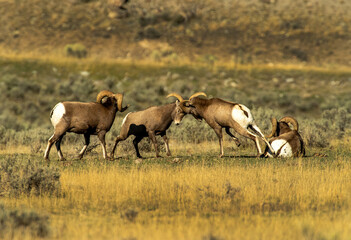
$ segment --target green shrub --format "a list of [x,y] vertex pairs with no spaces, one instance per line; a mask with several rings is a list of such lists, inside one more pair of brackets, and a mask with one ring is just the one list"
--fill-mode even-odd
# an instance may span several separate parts
[[66,55],[70,57],[82,58],[86,58],[87,56],[87,51],[86,47],[82,44],[78,43],[74,44],[67,44],[64,49]]
[[331,139],[339,139],[343,137],[349,132],[346,130],[351,128],[351,113],[349,109],[343,108],[333,108],[335,109],[325,110],[322,114],[322,118],[313,120],[312,121],[306,120],[301,122],[302,126],[301,129],[303,137],[307,145],[312,146],[320,147],[324,147],[328,146]]
[[6,209],[4,205],[0,203],[0,238],[6,238],[10,236],[17,236],[18,234],[22,234],[29,233],[33,237],[48,237],[50,229],[49,227],[48,216],[41,215],[34,211],[30,210],[10,210]]
[[149,26],[145,28],[144,31],[140,32],[139,35],[140,38],[152,39],[156,39],[160,38],[162,34],[155,28],[151,26]]
[[0,158],[0,196],[17,196],[22,194],[31,195],[29,194],[40,195],[44,194],[55,195],[60,195],[60,173],[58,168],[54,167],[47,166],[41,165],[43,159],[30,159],[22,157],[19,155],[12,155],[10,156],[4,156]]

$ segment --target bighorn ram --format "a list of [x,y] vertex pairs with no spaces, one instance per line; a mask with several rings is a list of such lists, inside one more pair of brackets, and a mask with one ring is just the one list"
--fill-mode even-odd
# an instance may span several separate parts
[[[254,141],[259,155],[262,155],[262,151],[259,144],[259,137],[263,140],[273,152],[274,152],[269,143],[255,123],[252,115],[249,109],[245,106],[241,104],[230,102],[217,98],[207,99],[199,98],[200,95],[207,96],[204,92],[199,92],[192,95],[189,100],[181,101],[181,107],[185,113],[192,114],[194,118],[200,120],[205,119],[209,126],[213,128],[219,139],[220,149],[220,158],[224,154],[222,142],[223,141],[222,128],[225,128],[226,133],[233,139],[238,146],[240,145],[239,140],[230,132],[230,128],[233,128],[237,133]],[[249,128],[252,132],[248,131]]]
[[[162,106],[154,106],[141,111],[129,113],[126,116],[123,120],[119,136],[116,138],[114,146],[111,152],[111,159],[114,159],[114,153],[118,143],[127,139],[131,135],[135,136],[133,143],[138,158],[142,158],[139,152],[138,144],[143,138],[148,136],[151,140],[154,146],[156,154],[156,157],[159,157],[158,147],[156,139],[156,135],[162,136],[164,140],[167,154],[169,157],[171,154],[169,149],[168,140],[166,133],[167,129],[168,129],[173,121],[174,121],[177,126],[181,121],[185,114],[181,108],[180,109],[179,100],[174,103],[169,104]],[[175,96],[179,99],[182,99],[182,97],[175,93],[170,93],[167,97]]]
[[[277,118],[272,118],[272,131],[270,135],[265,137],[269,138],[274,137],[269,141],[271,145],[274,150],[276,157],[292,157],[305,156],[305,152],[304,143],[298,131],[299,126],[297,120],[292,117],[285,117],[277,121]],[[270,149],[266,148],[264,155],[267,157],[274,157]],[[290,129],[289,123],[292,124],[294,129]]]
[[51,147],[55,143],[60,160],[64,160],[60,147],[61,140],[67,132],[73,132],[79,134],[84,134],[85,144],[79,154],[80,160],[83,156],[86,149],[90,142],[90,135],[97,135],[101,143],[103,150],[103,156],[106,160],[106,152],[105,135],[110,129],[114,121],[115,117],[117,111],[124,112],[129,106],[122,108],[123,95],[119,93],[115,94],[109,91],[103,90],[97,96],[97,102],[91,102],[87,103],[81,102],[61,102],[56,105],[51,112],[50,119],[54,128],[54,134],[49,138],[44,157],[48,161]]

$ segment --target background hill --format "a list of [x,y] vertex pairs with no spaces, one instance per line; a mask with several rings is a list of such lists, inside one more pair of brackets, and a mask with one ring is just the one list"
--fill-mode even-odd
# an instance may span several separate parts
[[64,0],[60,1],[42,0],[17,1],[13,0],[0,0],[0,47],[7,51],[18,53],[26,52],[38,55],[64,55],[68,44],[78,44],[85,50],[88,57],[134,59],[149,59],[157,61],[180,62],[186,60],[208,62],[221,61],[239,63],[305,62],[318,65],[333,64],[351,65],[351,2],[343,0],[330,1],[326,0],[225,0],[221,1],[209,0],[200,1],[192,0],[173,0],[169,1],[157,0],[132,0],[126,5],[127,11],[123,11],[118,8],[119,0]]

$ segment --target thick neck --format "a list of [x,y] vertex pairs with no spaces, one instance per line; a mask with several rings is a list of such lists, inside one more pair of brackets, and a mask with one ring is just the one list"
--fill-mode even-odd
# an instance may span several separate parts
[[204,114],[208,107],[209,103],[210,100],[206,99],[198,98],[194,98],[193,102],[193,106],[194,105],[196,106],[196,110],[201,117],[203,118],[204,116]]
[[165,114],[163,115],[167,116],[167,119],[170,119],[170,123],[172,120],[173,122],[176,112],[175,113],[176,105],[175,103],[169,103],[171,104],[163,105],[162,107]]
[[111,104],[110,104],[106,106],[106,105],[104,106],[108,112],[108,116],[111,120],[113,122],[115,118],[116,114],[118,110],[117,105],[113,103]]

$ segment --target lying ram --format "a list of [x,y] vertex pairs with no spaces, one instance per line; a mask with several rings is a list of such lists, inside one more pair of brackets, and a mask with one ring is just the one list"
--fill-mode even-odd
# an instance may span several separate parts
[[[163,106],[154,106],[141,111],[129,113],[126,116],[123,120],[119,136],[116,138],[114,146],[111,152],[111,159],[114,159],[114,153],[119,142],[127,139],[130,135],[134,135],[135,139],[133,140],[133,144],[138,158],[142,158],[139,151],[138,144],[144,137],[149,137],[153,144],[156,152],[156,157],[159,157],[158,144],[157,146],[156,135],[160,135],[164,139],[167,155],[170,156],[171,154],[168,143],[168,139],[166,133],[167,130],[170,126],[173,120],[177,126],[181,121],[185,114],[180,106],[180,101],[176,101],[175,103],[171,103]],[[175,93],[171,93],[167,97],[175,96],[179,99],[182,99],[182,97]]]
[[216,98],[206,99],[197,97],[201,95],[207,97],[206,93],[199,92],[192,95],[188,100],[184,100],[179,103],[185,113],[190,114],[196,119],[200,120],[204,119],[215,132],[219,139],[220,151],[220,157],[224,156],[223,146],[222,141],[223,143],[222,129],[225,128],[226,133],[233,139],[239,147],[240,143],[236,137],[230,132],[230,128],[232,128],[241,135],[254,141],[258,152],[259,157],[263,153],[259,144],[259,139],[262,139],[273,152],[274,152],[271,146],[262,133],[256,124],[250,111],[247,107],[241,104],[231,102]]
[[97,96],[97,102],[91,102],[87,103],[83,102],[61,102],[56,105],[51,112],[50,119],[54,128],[54,133],[48,141],[47,147],[44,156],[45,160],[49,160],[49,155],[51,147],[55,143],[58,152],[59,160],[65,160],[61,151],[60,144],[66,132],[71,132],[84,135],[85,140],[85,144],[79,154],[79,158],[82,158],[90,142],[90,135],[97,135],[101,143],[103,150],[103,157],[107,159],[106,150],[105,135],[110,129],[114,121],[117,111],[124,112],[128,107],[122,108],[123,95],[119,93],[115,94],[109,91],[103,90]]
[[[266,136],[268,138],[274,137],[269,141],[275,153],[275,156],[270,149],[266,148],[264,155],[266,157],[294,157],[305,156],[305,152],[304,143],[301,136],[298,131],[299,127],[298,123],[296,119],[292,117],[285,117],[277,121],[277,118],[272,118],[272,131],[270,135]],[[290,128],[289,123],[293,125],[293,129]]]

